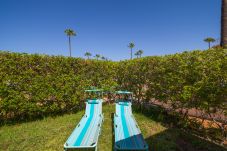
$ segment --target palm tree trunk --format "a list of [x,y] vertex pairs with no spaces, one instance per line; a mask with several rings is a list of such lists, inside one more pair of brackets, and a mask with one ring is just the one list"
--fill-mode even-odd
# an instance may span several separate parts
[[208,42],[209,48],[210,50],[210,42]]
[[222,10],[221,14],[222,12],[221,17],[221,46],[225,48],[227,48],[227,0],[222,0]]
[[131,49],[131,60],[132,58],[132,47]]
[[71,58],[71,39],[69,35],[69,46],[70,56]]

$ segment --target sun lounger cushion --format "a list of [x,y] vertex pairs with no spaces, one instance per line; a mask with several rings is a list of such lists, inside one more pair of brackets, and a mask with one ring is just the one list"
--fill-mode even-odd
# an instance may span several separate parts
[[114,117],[114,122],[115,142],[115,150],[148,150],[148,147],[142,135],[138,125],[135,120],[133,115],[131,112],[131,103],[129,102],[122,102],[116,104],[116,113]]

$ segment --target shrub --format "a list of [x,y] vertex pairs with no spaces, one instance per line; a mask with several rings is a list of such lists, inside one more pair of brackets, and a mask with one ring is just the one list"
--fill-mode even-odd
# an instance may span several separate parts
[[100,61],[86,60],[75,58],[71,58],[59,56],[54,56],[32,55],[15,53],[1,52],[0,55],[0,116],[1,120],[14,120],[31,119],[35,117],[61,113],[71,111],[76,111],[80,109],[84,99],[84,90],[90,86],[105,87],[109,87],[114,84],[114,78],[113,69],[116,63],[107,61]]
[[33,118],[37,116],[44,116],[50,114],[56,114],[71,111],[75,111],[80,109],[84,99],[84,89],[94,86],[102,88],[106,90],[111,89],[120,89],[133,91],[136,97],[137,101],[142,102],[149,101],[153,98],[157,99],[162,102],[169,103],[173,110],[191,109],[192,108],[201,109],[209,115],[213,113],[222,113],[226,114],[227,88],[227,49],[212,49],[205,51],[195,51],[163,56],[148,57],[117,62],[109,61],[87,60],[76,58],[71,58],[59,56],[32,55],[16,53],[0,52],[0,116],[1,120]]

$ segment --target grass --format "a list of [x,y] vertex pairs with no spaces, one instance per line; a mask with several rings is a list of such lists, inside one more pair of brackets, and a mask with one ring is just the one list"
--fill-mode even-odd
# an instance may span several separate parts
[[[53,117],[49,117],[41,120],[13,125],[6,125],[0,127],[0,150],[17,151],[21,150],[25,151],[30,150],[42,151],[40,150],[50,151],[63,150],[63,145],[64,143],[83,115],[85,111],[81,111],[75,114],[68,114],[61,116]],[[150,150],[161,151],[200,151],[216,151],[227,150],[223,148],[200,139],[190,135],[186,134],[178,129],[164,127],[162,123],[155,120],[152,116],[148,117],[140,113],[134,113],[136,119],[145,138],[150,147]],[[102,131],[101,135],[99,139],[99,147],[98,145],[100,151],[112,151],[113,142],[112,127],[112,122],[111,113],[115,112],[114,105],[106,105],[103,107],[104,117],[104,122],[102,127]]]

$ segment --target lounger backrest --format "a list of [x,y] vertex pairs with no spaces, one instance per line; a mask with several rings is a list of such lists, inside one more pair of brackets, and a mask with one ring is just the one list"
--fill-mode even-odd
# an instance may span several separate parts
[[89,117],[90,115],[91,117],[91,114],[94,116],[102,114],[102,101],[100,100],[94,100],[96,101],[92,100],[90,102],[90,100],[86,102],[86,109],[85,116]]
[[121,116],[121,112],[122,113],[126,115],[132,115],[131,106],[131,102],[118,102],[116,105],[116,113],[120,114],[117,116]]

